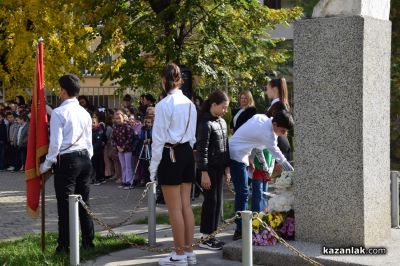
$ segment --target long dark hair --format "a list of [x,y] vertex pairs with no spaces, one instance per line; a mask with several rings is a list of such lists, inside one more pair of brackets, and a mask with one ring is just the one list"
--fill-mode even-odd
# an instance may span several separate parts
[[287,83],[285,78],[284,77],[280,77],[282,78],[272,79],[269,83],[271,87],[277,87],[280,101],[286,105],[289,105],[288,94]]
[[17,104],[18,106],[25,105],[25,100],[23,96],[21,95],[19,95],[14,98],[18,99],[19,102]]
[[165,90],[167,93],[177,87],[180,87],[183,83],[182,77],[180,69],[177,65],[173,63],[168,63],[164,68],[161,74],[161,78],[165,79]]
[[200,112],[203,114],[209,112],[212,104],[215,103],[218,105],[222,103],[222,102],[229,101],[229,98],[227,94],[223,91],[219,90],[214,90],[208,97],[208,99],[204,101],[200,109]]

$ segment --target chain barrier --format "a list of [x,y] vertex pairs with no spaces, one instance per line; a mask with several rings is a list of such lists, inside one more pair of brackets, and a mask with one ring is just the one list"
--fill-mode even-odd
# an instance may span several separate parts
[[[312,265],[320,266],[324,265],[312,259],[288,243],[275,232],[267,223],[263,221],[258,217],[258,213],[254,212],[256,213],[253,213],[253,218],[257,218],[257,219],[280,243],[290,250],[303,259],[308,262]],[[228,190],[235,196],[235,192],[231,182],[230,182],[228,183],[227,184]],[[240,212],[237,212],[236,217],[233,219],[237,218],[240,218]]]
[[232,182],[227,182],[226,185],[227,183],[227,187],[230,192],[234,195],[236,194],[233,186]]
[[89,207],[83,200],[81,196],[79,196],[78,199],[83,208],[84,208],[90,217],[96,222],[100,225],[106,230],[113,236],[117,237],[123,240],[129,244],[129,245],[137,247],[140,247],[140,245],[131,242],[128,238],[128,237],[122,234],[119,234],[115,233],[111,227],[100,219],[91,211]]
[[[122,234],[117,234],[110,225],[104,222],[99,218],[91,211],[89,207],[83,200],[80,195],[78,199],[82,206],[93,220],[101,226],[106,230],[113,236],[119,238],[127,243],[133,247],[152,252],[157,253],[167,253],[176,249],[174,247],[164,248],[160,248],[148,246],[144,246],[133,243],[128,239],[128,237]],[[229,225],[233,224],[235,220],[239,216],[235,215],[235,216],[224,221],[222,225],[218,227],[216,231],[215,231],[206,238],[202,238],[191,245],[191,247],[195,247],[202,243],[212,239],[218,234],[224,231]]]
[[148,184],[146,184],[146,188],[143,191],[141,197],[138,202],[138,203],[131,212],[128,216],[127,218],[126,218],[122,221],[118,223],[110,225],[111,228],[114,228],[119,227],[125,224],[131,220],[136,213],[136,212],[140,207],[143,201],[146,197],[149,189],[148,186]]
[[[78,197],[79,202],[86,211],[91,218],[106,230],[113,236],[117,237],[121,239],[133,247],[134,247],[156,253],[167,253],[176,249],[174,247],[164,248],[160,248],[148,246],[145,247],[131,242],[128,237],[122,234],[117,234],[112,228],[118,227],[130,220],[135,212],[140,206],[143,200],[147,196],[148,188],[146,184],[146,188],[143,192],[138,204],[127,218],[121,222],[113,225],[109,225],[96,216],[90,209],[88,205],[84,202],[81,196]],[[253,218],[255,218],[283,245],[297,255],[312,265],[318,266],[322,266],[324,265],[312,259],[288,243],[275,232],[267,223],[263,221],[258,217],[258,213],[253,213]],[[240,212],[236,212],[235,216],[225,220],[215,231],[205,238],[202,238],[194,242],[191,246],[192,248],[198,246],[203,243],[214,238],[217,234],[221,233],[230,225],[234,223],[236,219],[240,219],[241,217]],[[234,195],[235,193],[232,187],[232,183],[227,183],[229,191],[231,191]]]
[[256,218],[267,230],[268,231],[283,245],[291,251],[306,261],[312,265],[321,266],[323,266],[324,265],[312,259],[294,247],[287,242],[274,231],[267,223],[263,221],[258,217],[258,213],[253,213],[253,218]]

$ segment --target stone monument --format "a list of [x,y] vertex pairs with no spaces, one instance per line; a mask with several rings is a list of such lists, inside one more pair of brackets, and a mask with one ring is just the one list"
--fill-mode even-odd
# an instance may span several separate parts
[[390,0],[321,0],[315,7],[313,11],[313,18],[319,17],[342,16],[360,16],[367,17],[365,16],[373,17],[378,19],[387,20],[389,19],[390,9]]
[[390,163],[389,158],[390,90],[391,23],[389,19],[390,0],[321,0],[314,10],[313,19],[296,21],[294,33],[294,104],[295,126],[295,164],[296,174],[294,182],[296,233],[296,240],[325,244],[331,246],[377,246],[390,235]]

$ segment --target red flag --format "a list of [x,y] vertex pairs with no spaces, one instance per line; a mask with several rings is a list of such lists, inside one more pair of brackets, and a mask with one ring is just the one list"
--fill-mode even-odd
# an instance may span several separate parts
[[35,84],[32,95],[31,116],[28,139],[26,163],[25,165],[26,185],[27,207],[28,214],[34,217],[38,217],[38,211],[40,198],[41,184],[41,177],[39,171],[41,157],[47,154],[48,150],[48,120],[46,110],[45,92],[44,83],[43,47],[43,42],[39,40],[37,51],[36,71]]

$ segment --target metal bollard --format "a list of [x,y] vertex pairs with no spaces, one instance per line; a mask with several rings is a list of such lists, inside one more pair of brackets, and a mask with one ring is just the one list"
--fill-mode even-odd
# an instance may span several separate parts
[[79,201],[80,195],[69,195],[69,222],[70,244],[70,265],[75,265],[73,266],[79,265],[80,261],[79,246],[79,213],[78,209],[79,205]]
[[150,246],[152,246],[156,245],[156,182],[151,182],[147,184],[148,194],[148,211],[149,209],[148,216],[148,241]]
[[253,264],[253,259],[252,240],[252,212],[250,211],[243,211],[241,212],[242,222],[242,265],[245,266],[252,266]]
[[399,180],[400,176],[398,171],[392,171],[391,174],[391,226],[394,227],[398,228],[399,226]]

